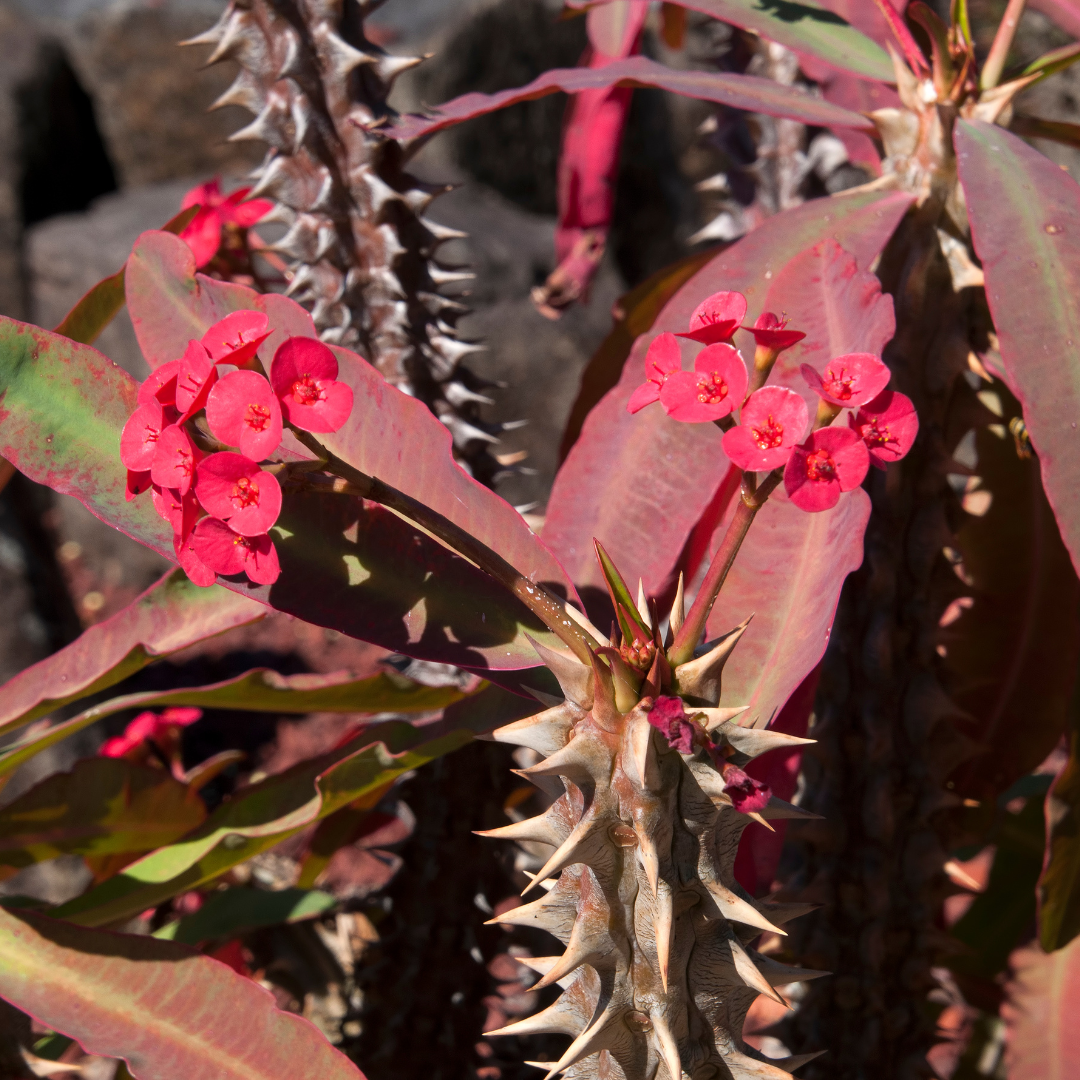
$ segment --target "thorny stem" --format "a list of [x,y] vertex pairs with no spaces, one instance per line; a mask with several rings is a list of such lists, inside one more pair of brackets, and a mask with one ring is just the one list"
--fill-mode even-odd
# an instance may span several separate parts
[[332,490],[350,493],[378,503],[410,519],[504,585],[550,628],[585,665],[592,665],[591,651],[601,644],[566,613],[566,603],[542,585],[529,579],[489,547],[436,511],[393,487],[356,469],[326,449],[311,434],[290,426],[297,439],[324,463],[324,469],[345,480],[348,486],[332,485]]
[[980,89],[985,90],[994,88],[999,82],[1010,49],[1026,4],[1026,0],[1009,0],[1008,6],[997,31],[989,53],[983,66],[980,78]]
[[757,513],[783,478],[783,468],[771,472],[760,486],[756,486],[756,476],[752,473],[744,473],[742,488],[734,516],[682,626],[668,651],[667,658],[673,668],[690,661],[704,631],[706,622],[731,567]]

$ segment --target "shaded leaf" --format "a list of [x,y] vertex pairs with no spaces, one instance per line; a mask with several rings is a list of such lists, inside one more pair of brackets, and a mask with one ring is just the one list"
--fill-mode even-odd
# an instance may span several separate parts
[[[474,667],[531,668],[537,660],[525,632],[551,642],[555,637],[498,583],[392,513],[349,496],[287,493],[274,536],[283,572],[273,587],[221,579],[229,588],[312,623],[418,657]],[[171,528],[156,513],[148,496],[125,501],[126,473],[119,460],[119,433],[135,406],[136,384],[125,372],[92,348],[26,324],[0,318],[0,454],[32,479],[78,499],[97,517],[168,558],[173,558]],[[465,522],[488,518],[477,530],[488,535],[512,514],[518,524],[506,530],[524,550],[507,543],[522,572],[540,575],[555,562],[512,508],[484,488],[487,503],[474,500],[459,512]],[[419,499],[437,486],[443,495],[464,489],[445,480],[449,462],[449,434],[416,402],[411,402],[445,438],[446,465],[432,465],[415,485]],[[418,431],[406,445],[404,429],[390,440],[395,414],[372,419],[371,427],[386,432],[385,452],[407,452],[424,442]],[[409,400],[389,387],[367,365],[357,360],[350,369],[372,383],[375,406],[385,407],[385,393]],[[344,457],[352,453],[353,441],[369,438],[351,429],[336,436]],[[155,235],[188,250],[180,240],[159,233]],[[384,473],[398,460],[390,455]]]
[[653,87],[690,97],[821,126],[846,126],[871,132],[874,126],[868,119],[803,92],[762,78],[737,74],[672,69],[642,56],[634,56],[597,69],[585,68],[555,69],[547,71],[527,85],[490,94],[471,92],[433,109],[431,116],[404,115],[386,132],[388,136],[408,142],[427,137],[450,126],[512,105],[560,91],[571,93],[619,86]]
[[[1080,731],[1075,723],[1070,738],[1070,755],[1047,793],[1046,808],[1047,846],[1043,870],[1039,882],[1039,902],[1040,942],[1047,952],[1064,948],[1080,936]],[[1075,1003],[1080,1010],[1080,996]]]
[[272,995],[256,983],[184,946],[150,937],[89,930],[28,912],[0,910],[0,996],[53,1030],[76,1039],[89,1054],[125,1059],[135,1080],[275,1080],[284,1076],[315,1077],[325,1080],[357,1080],[363,1074],[308,1021],[275,1008]]
[[866,35],[879,24],[857,9],[873,7],[869,0],[754,0],[677,0],[681,5],[761,35],[800,53],[807,53],[839,69],[886,82],[894,80],[892,64],[881,43],[886,39],[884,35],[877,39]]
[[1000,341],[1001,356],[1011,384],[1023,407],[1025,422],[1040,463],[1044,488],[1075,566],[1080,564],[1080,371],[1076,346],[1080,339],[1080,311],[1075,300],[1080,288],[1080,188],[1064,171],[1008,132],[987,123],[958,121],[954,136],[961,180],[967,201],[973,239],[986,276],[986,295]]
[[1033,9],[1043,13],[1065,31],[1075,37],[1080,38],[1080,4],[1075,0],[1030,0],[1030,5]]
[[209,894],[198,911],[167,924],[155,932],[154,937],[192,945],[236,935],[258,929],[313,918],[333,908],[337,902],[333,896],[323,891],[292,888],[271,891],[240,887],[232,887]]
[[102,925],[134,915],[179,893],[197,888],[292,834],[352,803],[358,810],[375,806],[395,779],[505,723],[536,711],[536,705],[493,686],[473,699],[450,707],[441,722],[422,727],[393,721],[366,728],[346,745],[251,786],[217,808],[200,829],[183,841],[143,857],[106,882],[57,910],[57,915],[88,925]]
[[1008,988],[1008,1001],[1001,1011],[1007,1026],[1007,1074],[1010,1080],[1064,1080],[1075,1075],[1080,1056],[1080,1026],[1076,1022],[1080,1012],[1080,940],[1075,940],[1068,946],[1048,956],[1035,947],[1018,950],[1011,958],[1013,979]]
[[1080,146],[1080,124],[1048,120],[1020,114],[1015,116],[1010,125],[1010,130],[1015,134],[1028,138],[1046,139],[1072,146]]
[[[592,537],[599,538],[623,573],[643,579],[647,595],[661,595],[695,527],[723,491],[729,467],[721,445],[721,433],[710,424],[677,424],[655,405],[632,416],[626,412],[626,401],[644,376],[644,355],[655,333],[686,330],[692,311],[705,297],[723,288],[745,293],[752,311],[761,311],[772,280],[795,257],[831,236],[853,254],[859,266],[866,268],[879,253],[910,204],[909,195],[861,193],[812,202],[769,219],[749,235],[716,256],[675,293],[653,325],[651,334],[639,338],[617,384],[593,410],[555,480],[542,535],[580,587],[605,588],[592,554]],[[703,547],[723,509],[721,505],[705,532]]]
[[48,714],[63,705],[113,686],[157,659],[232,628],[260,619],[266,614],[266,607],[217,585],[205,589],[192,585],[181,570],[173,570],[117,614],[86,629],[74,642],[16,675],[0,688],[0,730],[8,730]]
[[135,765],[122,759],[100,757],[78,761],[70,772],[52,774],[0,810],[0,865],[20,868],[64,854],[99,855],[147,851],[171,843],[203,822],[206,816],[204,804],[188,787],[163,770]]
[[[81,298],[55,329],[57,333],[81,343],[91,344],[118,313],[124,302],[125,290],[125,267],[96,284]],[[162,227],[162,231],[178,235],[198,212],[199,206],[193,206],[183,210]]]

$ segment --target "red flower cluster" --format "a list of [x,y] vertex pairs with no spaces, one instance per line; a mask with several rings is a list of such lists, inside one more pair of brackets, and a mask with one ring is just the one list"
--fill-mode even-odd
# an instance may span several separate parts
[[[139,388],[138,405],[121,434],[121,460],[128,470],[128,500],[150,488],[155,509],[173,527],[176,558],[193,583],[211,585],[218,575],[245,573],[253,583],[272,584],[280,574],[277,552],[268,534],[281,512],[282,494],[278,479],[260,465],[280,447],[284,425],[319,434],[339,430],[352,411],[353,397],[351,387],[337,380],[338,362],[329,347],[311,338],[289,338],[276,350],[267,381],[255,354],[270,332],[265,314],[238,310],[211,327],[199,341],[190,341],[183,357],[160,366]],[[204,453],[207,431],[214,441],[237,449]],[[201,413],[205,415],[205,429],[193,425]],[[219,364],[232,369],[219,375]]]
[[201,268],[212,261],[220,246],[222,228],[230,224],[245,229],[257,224],[273,207],[273,202],[263,199],[248,199],[251,187],[240,188],[226,196],[222,194],[219,181],[215,178],[188,191],[182,200],[181,210],[198,205],[200,209],[179,235],[193,251],[197,267]]
[[[769,311],[760,315],[753,327],[742,326],[747,304],[742,294],[724,291],[706,299],[692,314],[688,333],[659,335],[651,344],[645,359],[646,381],[633,392],[626,408],[633,413],[658,400],[672,419],[695,423],[720,420],[739,410],[739,423],[725,431],[722,444],[729,459],[743,471],[769,471],[783,467],[785,488],[792,502],[810,513],[834,507],[841,493],[860,485],[871,463],[880,469],[908,453],[919,429],[913,403],[903,395],[887,389],[891,373],[879,357],[859,352],[833,359],[822,374],[804,363],[801,374],[826,405],[819,411],[818,425],[829,425],[842,408],[851,410],[847,427],[818,426],[807,435],[810,418],[803,396],[783,387],[766,385],[745,397],[750,379],[741,355],[731,344],[735,330],[745,329],[755,337],[757,386],[764,378],[779,353],[806,337]],[[706,345],[695,359],[693,372],[682,370],[679,337]]]
[[169,707],[160,715],[148,710],[143,712],[127,725],[122,735],[107,740],[100,748],[99,755],[114,758],[139,756],[148,743],[161,744],[170,744],[175,740],[178,729],[186,726],[201,718],[203,710],[193,707]]

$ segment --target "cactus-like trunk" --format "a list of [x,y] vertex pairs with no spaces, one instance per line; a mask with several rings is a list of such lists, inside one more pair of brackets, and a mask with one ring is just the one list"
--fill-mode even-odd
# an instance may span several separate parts
[[359,350],[394,385],[425,402],[451,430],[457,454],[481,480],[490,481],[498,466],[487,452],[499,429],[478,419],[484,384],[460,365],[463,358],[480,347],[459,339],[454,324],[465,308],[441,290],[473,275],[438,260],[441,244],[464,235],[424,217],[434,197],[448,188],[421,182],[407,173],[402,146],[379,131],[396,116],[387,101],[394,79],[423,58],[391,56],[364,36],[364,20],[383,0],[232,0],[216,26],[190,43],[214,46],[208,63],[234,59],[242,71],[215,106],[241,105],[256,117],[232,138],[264,141],[270,149],[255,176],[254,195],[271,196],[278,205],[266,220],[284,223],[287,233],[271,248],[289,259],[289,294],[307,307],[323,340]]

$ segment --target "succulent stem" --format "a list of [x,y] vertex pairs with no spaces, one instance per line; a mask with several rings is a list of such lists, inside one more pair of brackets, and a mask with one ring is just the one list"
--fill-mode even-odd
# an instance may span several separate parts
[[705,630],[706,622],[728,573],[756,515],[782,479],[783,469],[775,469],[758,488],[753,474],[744,474],[743,487],[733,518],[710,566],[694,601],[667,654],[668,661],[673,668],[690,661]]
[[330,452],[311,434],[290,426],[297,439],[323,462],[326,470],[345,481],[347,485],[333,484],[331,490],[357,495],[387,507],[414,522],[502,584],[523,602],[575,655],[583,664],[592,665],[591,651],[601,645],[566,612],[567,604],[551,591],[521,573],[496,552],[441,514],[388,484],[357,469]]
[[1009,0],[1008,6],[997,31],[989,53],[983,67],[980,78],[980,89],[985,90],[991,89],[998,85],[1010,49],[1026,4],[1026,0]]

